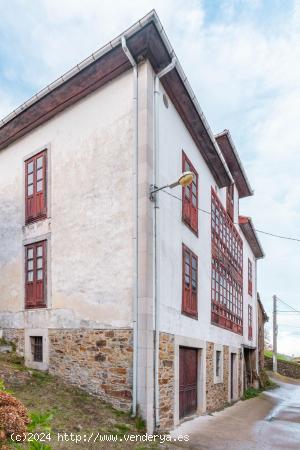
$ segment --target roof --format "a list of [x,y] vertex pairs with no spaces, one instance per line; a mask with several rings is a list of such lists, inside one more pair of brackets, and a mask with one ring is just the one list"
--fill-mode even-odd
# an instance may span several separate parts
[[252,250],[255,257],[255,258],[259,259],[264,257],[265,255],[262,247],[254,228],[252,221],[250,217],[243,216],[239,216],[239,225],[248,243]]
[[269,318],[265,310],[262,302],[260,298],[260,294],[258,292],[257,294],[257,300],[259,305],[261,309],[264,320],[264,322],[268,322],[269,320]]
[[[131,68],[131,65],[122,48],[122,36],[126,37],[127,46],[137,63],[148,58],[156,74],[166,67],[176,55],[170,43],[154,9],[122,34],[97,51],[23,104],[0,122],[0,150],[6,147],[19,138],[82,98]],[[222,154],[193,92],[176,57],[176,64],[174,68],[160,79],[163,86],[185,124],[220,188],[232,184],[232,177]]]
[[224,131],[214,136],[221,150],[235,183],[240,197],[241,198],[253,195],[253,191],[248,180],[242,164],[235,146],[229,131],[224,129]]

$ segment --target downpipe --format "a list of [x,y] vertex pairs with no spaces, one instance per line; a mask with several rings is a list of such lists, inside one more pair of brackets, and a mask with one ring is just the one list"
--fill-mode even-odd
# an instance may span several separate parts
[[134,249],[133,256],[133,266],[134,264],[133,273],[133,373],[132,408],[132,417],[136,417],[137,413],[137,374],[138,352],[138,67],[126,44],[126,39],[123,35],[121,39],[122,44],[122,48],[126,56],[132,65],[133,71],[133,112],[134,118],[133,131],[134,135],[133,140],[133,237],[132,235]]
[[[154,203],[153,238],[153,292],[155,308],[155,332],[154,377],[154,394],[155,426],[155,430],[159,431],[160,425],[159,403],[160,401],[159,392],[159,361],[160,307],[159,282],[160,267],[159,248],[160,241],[159,234],[159,192],[153,194],[152,199]],[[159,79],[175,68],[176,64],[176,58],[174,57],[171,63],[155,76],[154,85],[154,141],[153,164],[153,188],[157,187],[159,184],[159,96],[160,98]]]

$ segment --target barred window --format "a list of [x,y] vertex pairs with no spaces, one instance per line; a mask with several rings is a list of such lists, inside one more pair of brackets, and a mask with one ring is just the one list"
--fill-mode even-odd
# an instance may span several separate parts
[[211,317],[212,323],[240,334],[243,334],[243,244],[238,232],[217,196],[214,190],[212,190],[211,213],[212,241],[212,270],[211,303],[212,304]]

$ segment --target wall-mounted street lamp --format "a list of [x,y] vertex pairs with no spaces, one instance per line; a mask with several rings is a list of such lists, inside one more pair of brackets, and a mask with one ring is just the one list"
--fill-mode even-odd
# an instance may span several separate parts
[[155,198],[154,194],[163,189],[168,188],[172,189],[177,186],[180,185],[183,187],[185,187],[191,184],[194,178],[194,173],[190,171],[185,171],[187,172],[183,172],[177,181],[160,187],[158,187],[151,185],[150,190],[150,199],[154,202]]

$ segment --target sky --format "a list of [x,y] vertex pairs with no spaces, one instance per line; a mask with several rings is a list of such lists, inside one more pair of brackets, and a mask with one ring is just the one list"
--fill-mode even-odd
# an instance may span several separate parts
[[[214,133],[229,129],[255,193],[254,197],[240,200],[240,212],[253,218],[256,229],[300,239],[300,153],[299,149],[300,93],[300,1],[288,0],[57,0],[0,0],[0,119],[39,90],[126,29],[152,9],[156,9],[167,34]],[[300,310],[300,296],[298,280],[300,276],[300,242],[284,240],[260,234],[260,239],[267,257],[258,263],[258,286],[261,297],[270,318],[269,328],[272,320],[272,298],[274,294],[296,309]],[[300,314],[280,313],[278,320],[279,325],[278,348],[281,353],[300,355]],[[280,304],[279,309],[286,312],[289,308]]]

